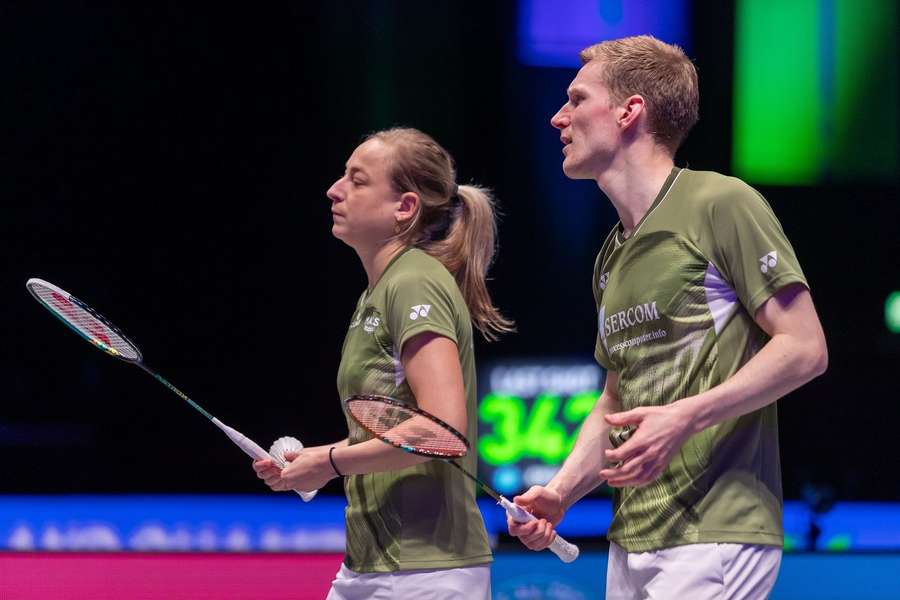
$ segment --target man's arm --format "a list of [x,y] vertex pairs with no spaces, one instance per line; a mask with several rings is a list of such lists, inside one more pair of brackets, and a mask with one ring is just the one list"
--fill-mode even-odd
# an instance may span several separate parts
[[639,408],[605,417],[608,423],[615,426],[634,425],[637,429],[626,443],[616,449],[606,451],[606,460],[611,463],[622,463],[620,467],[603,469],[599,475],[613,487],[645,485],[655,480],[668,465],[672,457],[688,437],[718,423],[755,411],[773,402],[824,372],[828,363],[825,338],[809,292],[803,285],[798,283],[787,286],[778,291],[761,306],[754,317],[756,322],[771,338],[759,352],[730,378],[719,385],[695,396],[685,398],[666,406]]
[[580,499],[606,480],[598,474],[606,464],[605,451],[612,447],[609,437],[610,425],[605,421],[604,416],[622,410],[618,394],[618,374],[608,371],[603,392],[584,422],[572,451],[565,461],[562,467],[547,486],[551,490],[557,493],[560,497],[563,511],[567,510]]
[[604,452],[611,447],[609,436],[610,425],[604,420],[604,416],[621,409],[618,393],[618,374],[608,371],[603,392],[584,422],[572,451],[557,474],[547,486],[534,486],[525,493],[514,498],[515,502],[528,510],[539,519],[521,524],[508,519],[509,534],[518,537],[530,549],[541,550],[550,545],[555,537],[553,526],[561,521],[566,510],[581,498],[602,483],[604,479],[599,474],[605,463]]

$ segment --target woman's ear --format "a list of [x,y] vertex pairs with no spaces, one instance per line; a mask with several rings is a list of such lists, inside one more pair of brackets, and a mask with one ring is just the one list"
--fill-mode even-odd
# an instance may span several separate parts
[[395,212],[395,220],[399,223],[405,223],[411,220],[414,216],[419,207],[420,200],[418,195],[413,192],[405,192],[400,197],[400,202]]

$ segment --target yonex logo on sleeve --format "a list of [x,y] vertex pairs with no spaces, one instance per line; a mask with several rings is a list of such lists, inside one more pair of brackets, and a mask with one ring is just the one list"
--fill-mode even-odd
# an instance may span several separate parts
[[767,273],[770,268],[774,268],[777,263],[777,251],[773,251],[768,253],[764,256],[759,259],[761,264],[760,269],[763,274]]
[[423,318],[427,318],[431,305],[416,305],[411,307],[411,312],[409,316],[410,320],[417,320],[420,316]]

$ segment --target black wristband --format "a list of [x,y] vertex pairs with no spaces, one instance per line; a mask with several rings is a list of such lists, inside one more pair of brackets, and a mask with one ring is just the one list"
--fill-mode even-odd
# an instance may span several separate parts
[[340,477],[344,477],[344,475],[340,472],[336,466],[332,455],[335,448],[336,447],[332,446],[329,451],[329,461],[335,473]]

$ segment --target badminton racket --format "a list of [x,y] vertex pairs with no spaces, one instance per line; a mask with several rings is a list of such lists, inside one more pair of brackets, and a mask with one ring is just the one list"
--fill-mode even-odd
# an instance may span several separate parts
[[[76,333],[104,352],[118,359],[136,365],[149,374],[203,415],[226,434],[229,438],[249,456],[258,460],[270,459],[282,469],[286,462],[267,452],[252,440],[212,415],[158,373],[150,369],[144,362],[140,350],[123,332],[104,317],[85,303],[58,287],[41,279],[32,278],[27,281],[26,286],[35,299]],[[303,492],[295,490],[306,501],[312,500],[317,491]]]
[[[362,427],[374,436],[391,445],[408,452],[432,458],[444,459],[477,484],[503,508],[514,521],[523,523],[537,519],[530,513],[501,495],[458,464],[454,459],[464,457],[470,448],[469,442],[461,433],[445,422],[423,410],[388,397],[375,395],[353,395],[345,401],[348,412]],[[549,548],[565,563],[573,562],[579,555],[579,548],[557,535]]]

